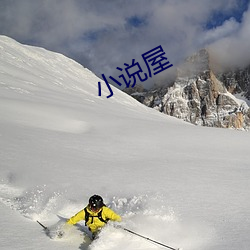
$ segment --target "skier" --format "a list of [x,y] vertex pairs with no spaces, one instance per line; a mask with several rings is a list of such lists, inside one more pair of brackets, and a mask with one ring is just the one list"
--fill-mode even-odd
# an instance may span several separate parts
[[86,207],[70,218],[67,222],[67,224],[73,225],[80,221],[81,220],[85,220],[85,224],[89,229],[92,233],[92,238],[94,239],[97,235],[101,228],[104,227],[106,223],[110,220],[119,222],[121,221],[121,217],[112,210],[110,208],[106,207],[101,196],[98,195],[94,195],[89,198],[89,203]]

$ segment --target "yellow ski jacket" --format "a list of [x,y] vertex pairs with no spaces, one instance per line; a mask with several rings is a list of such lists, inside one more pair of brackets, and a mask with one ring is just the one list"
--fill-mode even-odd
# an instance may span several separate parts
[[[99,211],[95,212],[91,211],[88,207],[85,208],[89,214],[89,216],[88,221],[85,221],[86,224],[92,233],[95,233],[107,223],[103,222],[109,220],[121,222],[121,217],[112,210],[109,208],[105,206],[103,206]],[[67,221],[67,224],[69,224],[73,225],[80,221],[81,220],[85,220],[85,210],[83,209],[73,216]],[[98,217],[98,213],[99,215],[101,210],[101,218],[104,220],[104,221],[100,220]]]

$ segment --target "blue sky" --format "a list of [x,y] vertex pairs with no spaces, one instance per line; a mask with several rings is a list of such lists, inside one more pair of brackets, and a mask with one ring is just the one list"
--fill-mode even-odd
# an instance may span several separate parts
[[[24,0],[0,0],[0,34],[9,36],[20,42],[38,46],[62,53],[76,60],[100,76],[103,73],[107,75],[117,76],[118,72],[116,67],[121,67],[126,63],[131,64],[133,58],[142,65],[142,54],[160,45],[162,46],[170,62],[176,66],[185,58],[200,49],[206,47],[210,48],[220,62],[226,64],[233,62],[237,65],[250,63],[248,52],[250,51],[250,19],[249,0],[136,0],[46,0],[42,1]],[[167,78],[168,71],[153,80],[157,82]]]
[[248,8],[249,2],[249,0],[239,0],[237,3],[236,7],[232,9],[229,13],[224,13],[223,10],[217,10],[211,13],[211,18],[207,21],[206,28],[209,29],[216,28],[217,26],[221,26],[225,21],[233,17],[237,22],[241,23],[244,12],[246,12]]

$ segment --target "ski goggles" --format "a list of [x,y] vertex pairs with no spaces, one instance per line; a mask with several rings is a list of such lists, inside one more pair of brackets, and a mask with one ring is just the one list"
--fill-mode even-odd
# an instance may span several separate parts
[[95,206],[91,205],[93,206],[90,205],[89,207],[91,211],[96,212],[100,210],[102,208],[96,207],[98,206]]

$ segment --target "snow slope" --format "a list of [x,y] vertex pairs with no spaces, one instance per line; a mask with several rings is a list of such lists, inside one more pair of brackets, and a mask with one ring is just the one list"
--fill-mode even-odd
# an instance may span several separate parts
[[22,45],[7,37],[0,36],[0,198],[1,224],[0,249],[79,249],[102,250],[106,249],[137,250],[163,249],[161,247],[109,225],[103,230],[98,240],[91,244],[84,234],[85,229],[83,223],[69,229],[63,239],[51,239],[44,234],[41,227],[36,223],[36,219],[53,228],[59,220],[58,215],[67,218],[79,211],[87,204],[89,196],[96,193],[102,195],[107,205],[113,209],[123,217],[122,226],[172,247],[180,247],[186,250],[209,250],[216,249],[225,250],[250,250],[250,200],[250,181],[249,150],[250,136],[248,132],[199,127],[191,125],[148,108],[113,87],[114,96],[107,100],[108,91],[102,81],[102,97],[98,96],[97,84],[100,80],[92,73],[75,62],[61,55],[39,48]]

